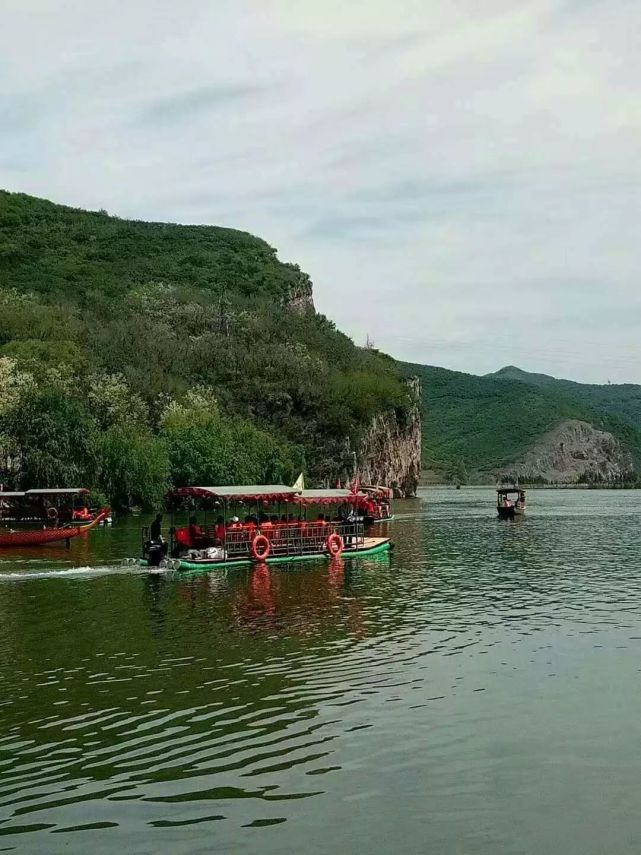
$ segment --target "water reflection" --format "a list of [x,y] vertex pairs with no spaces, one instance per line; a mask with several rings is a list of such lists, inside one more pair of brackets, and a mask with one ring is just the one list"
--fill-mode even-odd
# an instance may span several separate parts
[[[514,524],[495,520],[492,491],[431,491],[421,502],[402,503],[390,531],[397,544],[394,554],[360,562],[337,560],[289,568],[261,566],[226,573],[149,575],[115,565],[138,543],[137,525],[103,533],[90,545],[50,559],[50,579],[35,558],[1,566],[0,598],[0,844],[36,851],[201,851],[423,851],[484,853],[637,851],[635,835],[641,726],[636,715],[641,641],[639,552],[641,496],[532,494],[527,518]],[[100,575],[67,575],[72,566],[105,571]]]

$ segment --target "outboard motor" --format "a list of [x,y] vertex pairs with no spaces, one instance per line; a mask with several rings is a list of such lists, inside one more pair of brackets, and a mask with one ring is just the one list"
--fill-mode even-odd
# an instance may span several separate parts
[[167,550],[167,545],[162,541],[151,541],[146,544],[145,552],[149,567],[159,567],[163,558],[165,557]]

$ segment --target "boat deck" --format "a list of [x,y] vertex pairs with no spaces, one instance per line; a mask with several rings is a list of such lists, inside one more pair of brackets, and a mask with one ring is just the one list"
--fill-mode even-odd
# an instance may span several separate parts
[[[201,570],[205,571],[225,568],[249,566],[257,563],[248,557],[244,556],[218,560],[181,558],[177,559],[168,559],[164,566],[177,570]],[[355,548],[346,547],[342,553],[333,560],[351,560],[387,552],[392,548],[392,540],[388,537],[364,537]],[[308,553],[281,555],[272,555],[266,559],[265,564],[276,564],[293,563],[308,560],[330,560],[330,556],[325,552],[310,552]],[[141,566],[149,566],[147,560],[143,558],[135,562]]]

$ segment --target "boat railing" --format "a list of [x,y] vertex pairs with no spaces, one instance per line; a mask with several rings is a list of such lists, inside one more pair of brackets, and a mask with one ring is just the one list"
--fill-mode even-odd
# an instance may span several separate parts
[[[251,543],[257,535],[263,535],[269,541],[270,555],[276,557],[282,557],[320,553],[326,551],[328,538],[333,534],[338,534],[342,539],[346,550],[362,547],[365,539],[363,522],[345,523],[316,521],[279,525],[271,524],[249,528],[244,526],[238,529],[226,529],[223,539],[216,535],[216,526],[200,526],[201,536],[192,546],[193,549],[203,549],[209,547],[218,547],[223,550],[226,559],[245,558],[251,556]],[[143,546],[149,539],[149,530],[146,526],[141,533]],[[176,542],[174,529],[172,529],[172,548],[187,548]]]

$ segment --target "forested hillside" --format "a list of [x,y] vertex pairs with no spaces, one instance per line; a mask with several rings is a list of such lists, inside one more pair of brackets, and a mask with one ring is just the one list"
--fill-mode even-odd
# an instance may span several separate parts
[[126,221],[102,213],[80,211],[23,195],[0,192],[0,482],[22,487],[89,483],[119,506],[155,505],[168,484],[287,481],[304,468],[316,481],[345,476],[353,461],[351,452],[377,412],[392,411],[402,420],[412,403],[395,362],[377,351],[361,349],[312,308],[310,279],[296,266],[282,263],[268,244],[248,234],[228,229]]
[[513,366],[508,366],[487,377],[492,378],[517,380],[530,386],[534,386],[555,392],[580,403],[606,416],[615,418],[637,429],[641,428],[641,386],[634,384],[609,384],[603,385],[579,383],[563,379],[557,379],[548,375],[526,372]]
[[405,373],[419,376],[422,382],[424,414],[423,447],[423,467],[426,475],[435,481],[488,482],[512,473],[514,462],[520,460],[550,431],[568,420],[578,420],[592,425],[596,430],[611,433],[631,457],[635,480],[641,468],[641,386],[590,386],[527,373],[513,367],[482,377],[434,367],[404,364]]

